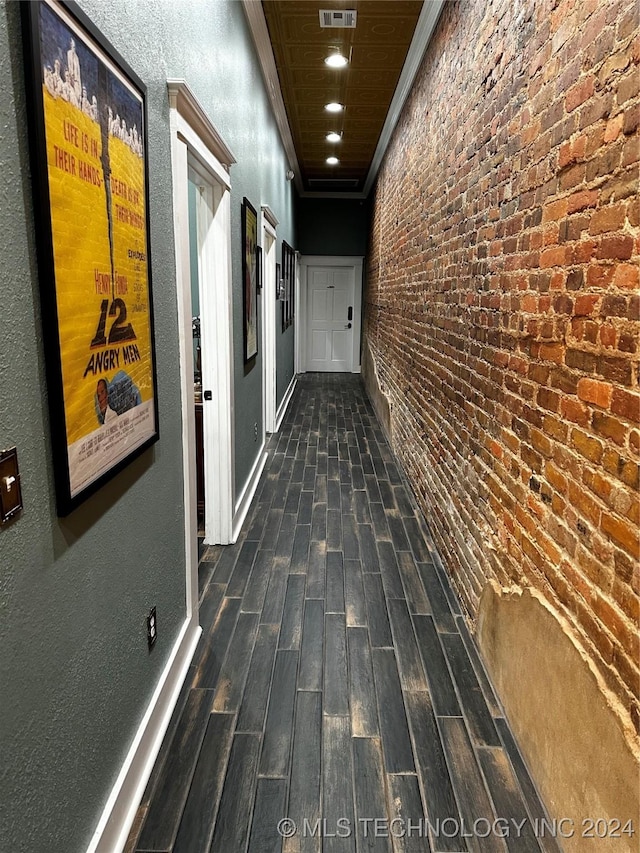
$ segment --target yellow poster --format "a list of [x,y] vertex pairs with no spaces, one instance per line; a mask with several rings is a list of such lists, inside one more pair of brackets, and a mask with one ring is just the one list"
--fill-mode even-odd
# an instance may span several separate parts
[[39,39],[44,129],[58,335],[70,500],[157,435],[147,232],[144,106],[142,94],[64,8],[48,2],[39,4]]

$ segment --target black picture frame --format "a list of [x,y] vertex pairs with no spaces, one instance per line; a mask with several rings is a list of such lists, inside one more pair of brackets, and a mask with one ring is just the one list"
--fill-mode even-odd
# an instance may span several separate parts
[[30,149],[47,383],[58,516],[66,516],[159,439],[156,367],[150,259],[149,194],[146,86],[75,3],[40,0],[21,4],[24,39]]
[[257,283],[258,279],[257,266],[257,251],[258,223],[256,210],[245,196],[242,203],[242,251],[243,317],[244,364],[247,364],[257,357],[258,350]]
[[282,246],[282,275],[284,283],[284,297],[282,303],[282,332],[286,331],[293,322],[294,316],[295,271],[295,252],[289,244],[283,241]]
[[258,245],[256,248],[256,289],[258,294],[262,294],[262,280],[263,276],[262,263],[262,248]]

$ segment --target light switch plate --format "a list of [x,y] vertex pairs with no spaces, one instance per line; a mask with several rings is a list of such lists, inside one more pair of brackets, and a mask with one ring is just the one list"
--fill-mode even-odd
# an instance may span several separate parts
[[0,523],[4,524],[23,508],[21,490],[20,478],[18,470],[17,447],[0,451]]

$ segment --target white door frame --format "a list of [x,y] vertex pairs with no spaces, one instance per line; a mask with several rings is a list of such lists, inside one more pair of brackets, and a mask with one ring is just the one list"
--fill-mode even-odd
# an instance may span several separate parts
[[[234,501],[233,372],[230,189],[228,169],[235,159],[184,81],[168,81],[169,90],[176,253],[177,298],[182,402],[185,532],[188,607],[197,610],[198,576],[194,390],[193,385],[193,350],[189,244],[188,179],[190,166],[204,178],[205,193],[199,200],[199,254],[202,367],[204,389],[212,391],[213,401],[203,403],[203,434],[205,463],[205,543],[231,543]],[[214,213],[213,190],[218,192],[218,203]]]
[[263,391],[263,421],[265,433],[272,433],[276,431],[276,284],[275,280],[277,249],[277,241],[276,228],[279,222],[267,204],[261,205],[261,229],[263,254],[262,289]]
[[[184,81],[168,81],[172,162],[173,191],[181,397],[182,401],[182,450],[184,474],[183,492],[185,528],[186,615],[129,749],[87,849],[87,853],[107,853],[123,849],[185,678],[201,632],[198,622],[198,574],[193,353],[191,288],[190,283],[188,179],[189,161],[206,165],[208,179],[221,183],[220,215],[213,216],[214,236],[206,241],[205,254],[216,250],[216,265],[220,264],[220,272],[216,277],[220,314],[207,345],[222,376],[220,386],[222,417],[214,420],[225,430],[220,442],[222,449],[221,457],[210,464],[226,466],[228,482],[232,483],[233,448],[231,427],[233,414],[231,340],[231,298],[229,178],[226,170],[235,160]],[[217,333],[222,326],[227,338]],[[211,430],[211,416],[206,430]]]
[[353,341],[350,372],[359,373],[361,368],[360,363],[362,296],[362,275],[364,258],[360,256],[307,256],[300,257],[300,268],[299,309],[296,313],[298,320],[295,330],[296,334],[296,372],[302,373],[306,372],[307,354],[308,288],[308,268],[317,266],[354,268]]

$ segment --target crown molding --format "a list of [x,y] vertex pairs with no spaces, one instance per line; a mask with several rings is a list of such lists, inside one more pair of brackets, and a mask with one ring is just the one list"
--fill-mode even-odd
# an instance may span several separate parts
[[423,5],[402,71],[385,121],[363,189],[366,197],[372,188],[392,135],[423,59],[446,0],[424,0]]
[[283,99],[269,35],[261,0],[242,0],[242,4],[250,29],[275,117],[290,166],[295,174],[294,182],[300,198],[337,198],[366,199],[370,193],[406,99],[410,91],[443,8],[447,0],[424,0],[423,5],[402,71],[384,124],[362,192],[318,192],[306,190],[303,185],[299,165]]
[[294,173],[294,182],[299,193],[303,192],[300,168],[287,116],[266,21],[260,0],[242,0],[242,4],[258,56],[267,91],[289,164]]

